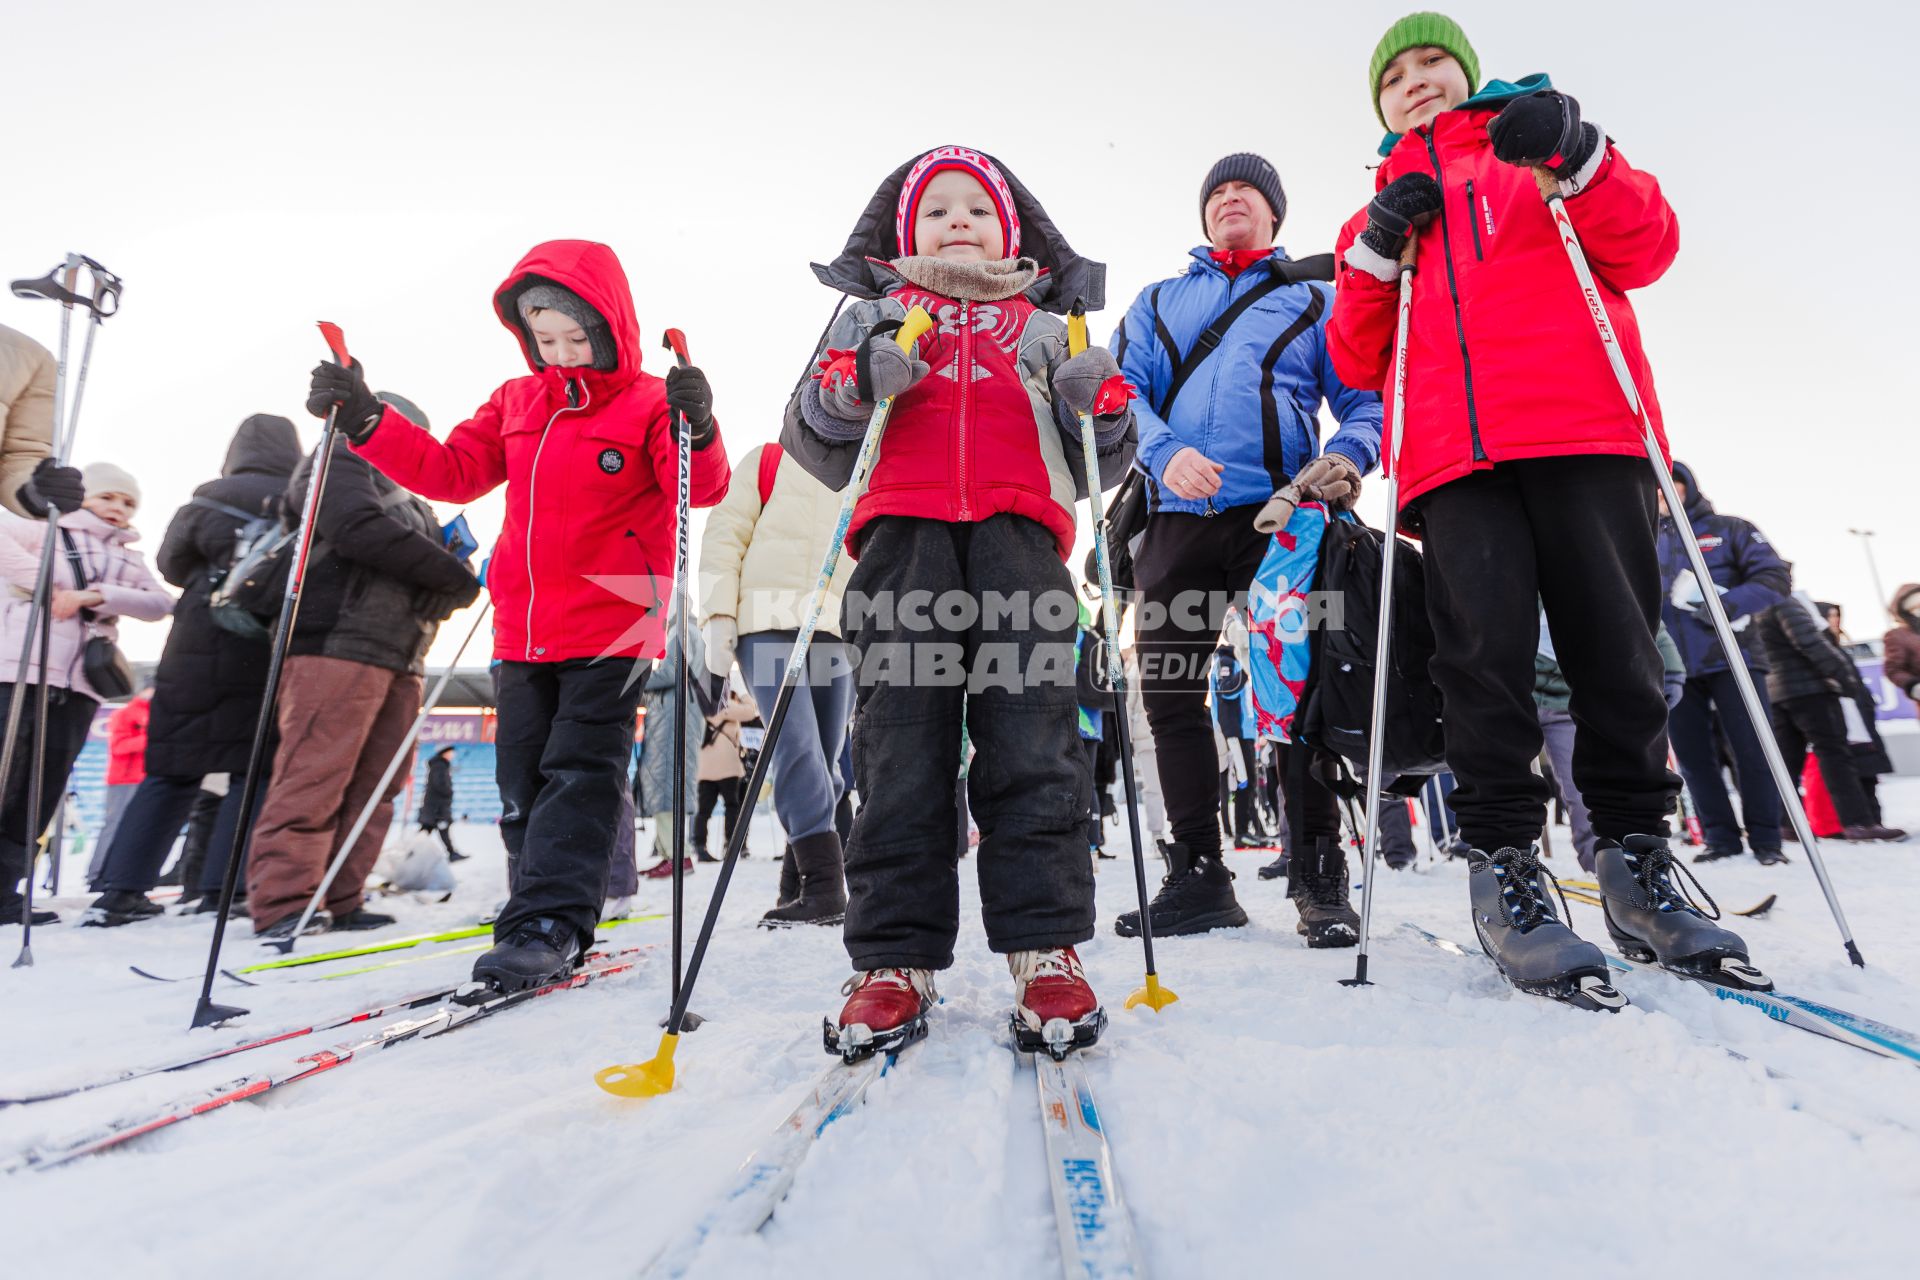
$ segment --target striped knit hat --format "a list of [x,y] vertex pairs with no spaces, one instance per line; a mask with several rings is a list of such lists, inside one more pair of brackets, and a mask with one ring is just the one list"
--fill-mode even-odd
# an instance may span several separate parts
[[983,153],[959,146],[943,146],[928,152],[909,171],[902,185],[896,213],[896,242],[901,256],[911,256],[917,251],[912,238],[914,218],[922,193],[936,174],[947,170],[962,171],[975,178],[988,193],[994,204],[1002,228],[1005,258],[1018,257],[1020,247],[1020,225],[1010,187],[996,166]]

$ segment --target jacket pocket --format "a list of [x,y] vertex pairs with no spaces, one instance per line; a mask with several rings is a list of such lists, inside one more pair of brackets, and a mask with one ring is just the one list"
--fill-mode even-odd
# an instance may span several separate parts
[[1480,227],[1481,220],[1474,193],[1474,184],[1472,179],[1468,179],[1465,185],[1465,191],[1468,217],[1477,261],[1484,261],[1484,257]]

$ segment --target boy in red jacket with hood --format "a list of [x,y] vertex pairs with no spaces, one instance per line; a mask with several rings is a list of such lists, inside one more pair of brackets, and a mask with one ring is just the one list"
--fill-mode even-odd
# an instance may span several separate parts
[[507,381],[443,442],[374,398],[359,365],[322,364],[313,371],[308,409],[318,417],[339,406],[338,423],[358,452],[394,480],[429,499],[465,503],[506,484],[506,518],[486,575],[495,608],[496,765],[512,895],[495,923],[496,945],[475,963],[474,979],[499,992],[532,988],[570,971],[595,934],[632,746],[639,687],[633,664],[662,654],[662,618],[673,588],[677,441],[668,423],[676,410],[690,432],[692,505],[712,506],[725,494],[730,474],[704,375],[696,367],[670,369],[664,381],[641,370],[640,333],[627,278],[607,245],[563,239],[538,245],[520,261],[494,295],[494,311],[517,340],[532,373]]
[[1546,819],[1547,784],[1529,769],[1542,744],[1531,693],[1540,604],[1549,618],[1577,726],[1572,779],[1591,809],[1608,931],[1625,953],[1735,985],[1759,985],[1740,937],[1709,922],[1672,883],[1666,822],[1679,782],[1666,768],[1666,714],[1654,631],[1660,619],[1655,490],[1638,423],[1613,373],[1532,171],[1552,173],[1584,244],[1615,332],[1657,430],[1661,417],[1627,290],[1653,284],[1678,252],[1678,225],[1653,176],[1636,169],[1543,75],[1475,90],[1479,62],[1460,27],[1439,13],[1414,13],[1395,24],[1375,49],[1369,74],[1377,114],[1390,131],[1371,204],[1347,223],[1338,245],[1345,264],[1328,333],[1334,366],[1349,386],[1387,388],[1396,328],[1399,259],[1410,238],[1418,242],[1403,407],[1389,403],[1388,432],[1408,429],[1398,457],[1402,526],[1424,538],[1428,608],[1438,647],[1430,670],[1443,695],[1448,761],[1460,784],[1450,801],[1469,844],[1474,921],[1484,947],[1518,988],[1594,1007],[1619,1007],[1604,955],[1558,919],[1534,847]]
[[[852,1059],[923,1035],[936,970],[950,967],[959,920],[955,837],[963,721],[975,749],[966,798],[981,831],[978,866],[988,946],[1007,957],[1016,987],[1013,1033],[1021,1046],[1062,1052],[1094,1041],[1105,1019],[1073,948],[1093,935],[1093,875],[1083,820],[1091,797],[1091,763],[1080,744],[1073,668],[1079,609],[1065,561],[1074,543],[1076,498],[1120,482],[1137,438],[1124,380],[1104,348],[1069,357],[1062,314],[1078,300],[1092,310],[1104,304],[1104,266],[1079,259],[1026,189],[992,157],[964,147],[940,147],[900,166],[874,195],[841,256],[815,273],[856,300],[838,313],[788,408],[782,445],[829,488],[845,488],[875,403],[896,397],[868,486],[854,511],[846,549],[859,559],[844,596],[842,632],[859,656],[853,750],[862,805],[846,851],[845,941],[856,972],[828,1045]],[[917,305],[937,321],[914,353],[903,353],[889,330]],[[1099,476],[1086,476],[1079,414],[1094,415]]]

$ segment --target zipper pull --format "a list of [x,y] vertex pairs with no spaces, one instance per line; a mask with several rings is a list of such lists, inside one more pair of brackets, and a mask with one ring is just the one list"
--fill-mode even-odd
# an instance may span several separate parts
[[580,404],[580,385],[578,380],[570,378],[566,383],[567,393],[567,403],[569,409],[577,409]]

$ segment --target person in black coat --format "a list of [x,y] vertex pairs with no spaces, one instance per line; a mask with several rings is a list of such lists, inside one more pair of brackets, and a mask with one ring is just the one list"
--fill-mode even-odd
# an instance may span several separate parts
[[450,829],[453,819],[453,802],[452,759],[455,753],[454,746],[444,746],[428,759],[424,796],[418,814],[420,831],[437,834],[447,850],[450,861],[462,860],[467,856],[457,851],[451,842]]
[[1755,640],[1763,648],[1768,665],[1767,682],[1773,732],[1788,769],[1797,769],[1811,746],[1847,840],[1897,840],[1906,837],[1902,831],[1882,826],[1860,781],[1849,744],[1841,701],[1858,677],[1853,664],[1831,640],[1814,602],[1800,592],[1762,614],[1755,626]]
[[82,917],[81,924],[120,925],[161,912],[147,897],[208,773],[229,773],[230,782],[201,871],[202,910],[215,910],[233,836],[269,661],[269,644],[221,629],[213,619],[208,605],[217,575],[229,565],[238,533],[250,517],[266,513],[282,495],[303,451],[291,420],[260,413],[244,420],[233,437],[219,478],[202,485],[172,519],[155,560],[164,579],[182,592],[156,675],[146,758],[147,776],[129,802],[94,888],[102,894]]

